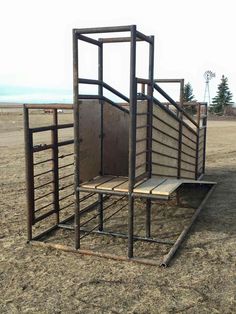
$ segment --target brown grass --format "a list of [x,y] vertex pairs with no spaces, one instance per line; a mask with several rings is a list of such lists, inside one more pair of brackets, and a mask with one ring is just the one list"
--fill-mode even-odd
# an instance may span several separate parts
[[[0,115],[0,193],[0,243],[1,247],[0,262],[0,313],[7,313],[236,313],[236,252],[235,248],[236,238],[236,125],[236,121],[210,121],[208,130],[207,173],[205,179],[218,182],[216,190],[199,217],[190,234],[168,269],[123,262],[118,262],[47,249],[33,247],[26,244],[25,187],[24,166],[23,131],[22,114]],[[189,217],[189,212],[174,211],[159,204],[155,204],[160,216],[156,221],[156,227],[162,226],[162,231],[179,231],[179,224]],[[90,242],[94,246],[117,251],[126,249],[123,240],[116,240],[105,237],[99,238],[91,236],[85,244]],[[136,249],[142,253],[157,256],[166,249],[157,245],[137,244]],[[35,115],[35,121],[46,123],[50,117],[46,115]],[[137,216],[142,217],[141,213],[142,202],[137,203]],[[113,221],[122,228],[122,215],[119,221]]]

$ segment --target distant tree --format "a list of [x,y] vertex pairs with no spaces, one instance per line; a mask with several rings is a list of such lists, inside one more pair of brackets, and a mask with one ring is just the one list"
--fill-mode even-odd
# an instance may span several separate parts
[[[184,85],[184,89],[183,98],[184,103],[192,102],[196,102],[195,97],[193,94],[193,89],[190,83],[188,81],[188,83]],[[196,114],[196,112],[197,110],[195,105],[187,105],[189,106],[185,106],[185,111],[188,113],[192,115]]]
[[184,85],[184,93],[183,97],[184,102],[186,102],[197,101],[194,99],[195,97],[193,94],[193,89],[190,83],[188,81],[188,83]]
[[210,111],[215,113],[218,114],[225,114],[228,107],[232,106],[233,102],[231,101],[233,97],[233,95],[230,91],[228,85],[228,78],[223,75],[222,74],[221,82],[218,86],[218,88],[217,95],[213,98],[212,103],[210,107]]

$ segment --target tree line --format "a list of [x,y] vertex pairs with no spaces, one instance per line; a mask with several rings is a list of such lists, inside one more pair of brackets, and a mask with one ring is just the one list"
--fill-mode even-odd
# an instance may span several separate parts
[[[212,102],[209,106],[209,111],[212,113],[220,115],[225,114],[227,114],[228,108],[232,107],[233,103],[232,101],[233,97],[233,95],[230,90],[228,84],[228,78],[223,75],[222,74],[221,81],[220,83],[219,83],[216,95],[212,100]],[[196,101],[195,97],[193,93],[193,89],[190,83],[188,82],[184,87],[184,94],[183,96],[184,102],[192,102]]]

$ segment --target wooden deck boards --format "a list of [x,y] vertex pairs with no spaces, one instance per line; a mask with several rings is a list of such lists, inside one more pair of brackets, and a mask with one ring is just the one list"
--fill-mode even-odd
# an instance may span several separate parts
[[[182,184],[215,184],[215,182],[202,181],[178,179],[173,179],[162,177],[155,176],[147,180],[143,180],[137,183],[133,191],[136,196],[141,195],[149,195],[154,197],[158,197],[158,196],[167,198]],[[84,189],[89,188],[87,189],[102,190],[111,192],[112,191],[117,192],[128,193],[129,182],[127,177],[113,176],[104,176],[102,177],[97,177],[90,181],[81,184],[80,187]]]

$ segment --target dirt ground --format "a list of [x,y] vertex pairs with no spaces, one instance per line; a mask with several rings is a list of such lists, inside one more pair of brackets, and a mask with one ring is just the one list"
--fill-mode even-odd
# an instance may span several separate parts
[[[0,276],[0,313],[192,313],[236,313],[236,125],[236,121],[209,121],[207,141],[207,169],[205,179],[218,182],[217,188],[205,207],[182,247],[176,255],[169,268],[165,269],[157,267],[90,257],[71,253],[36,247],[26,244],[25,185],[24,162],[24,147],[22,114],[0,114]],[[163,208],[161,219],[161,228],[171,228],[178,231],[179,224],[183,223],[190,212],[177,211],[173,212],[170,208]],[[101,240],[106,248],[123,246],[125,241],[91,236],[94,245],[100,245]],[[48,115],[38,114],[33,117],[34,122],[48,122]],[[156,254],[160,246],[145,245],[138,249],[144,252],[153,249]]]

